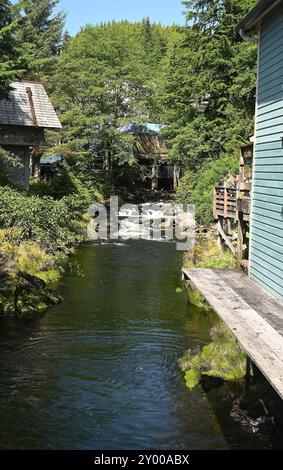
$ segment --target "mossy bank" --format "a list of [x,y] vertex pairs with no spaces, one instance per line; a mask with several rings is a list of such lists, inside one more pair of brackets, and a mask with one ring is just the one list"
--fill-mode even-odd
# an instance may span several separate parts
[[[231,334],[223,322],[218,320],[216,324],[210,331],[211,342],[201,349],[195,350],[188,350],[180,360],[180,367],[183,372],[187,387],[191,390],[205,377],[211,377],[226,380],[238,380],[243,379],[246,373],[246,366],[247,356],[237,341],[234,335]],[[230,252],[223,250],[217,243],[212,232],[199,237],[194,248],[185,254],[184,266],[188,268],[215,268],[224,269],[235,268],[237,264],[233,256]],[[191,283],[187,281],[186,286],[188,289],[188,302],[196,306],[200,311],[200,315],[212,309],[205,301],[201,293]]]

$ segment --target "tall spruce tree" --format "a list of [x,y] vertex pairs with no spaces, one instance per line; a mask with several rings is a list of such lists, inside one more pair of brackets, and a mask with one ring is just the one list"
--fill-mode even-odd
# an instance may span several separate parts
[[14,17],[12,3],[8,0],[0,0],[0,97],[3,97],[6,93],[9,87],[10,82],[17,76],[20,74],[20,60],[15,41],[15,30],[17,23]]
[[252,132],[255,97],[256,75],[256,47],[241,40],[236,31],[236,25],[257,0],[191,0],[184,2],[187,12],[188,26],[183,29],[181,41],[177,41],[171,51],[167,61],[167,68],[164,79],[164,93],[161,98],[165,105],[165,118],[169,125],[166,130],[167,137],[171,145],[173,158],[194,171],[199,169],[206,160],[219,158],[223,152],[234,154],[239,143],[246,140]]
[[30,78],[41,78],[45,75],[52,74],[56,60],[61,50],[64,36],[65,13],[61,12],[55,14],[54,10],[60,0],[23,0],[22,3],[20,26],[17,32],[17,37],[18,43],[21,48],[26,70],[26,75]]

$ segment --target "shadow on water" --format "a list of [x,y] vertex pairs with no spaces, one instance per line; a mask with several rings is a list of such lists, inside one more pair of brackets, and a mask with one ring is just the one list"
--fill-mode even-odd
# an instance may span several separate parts
[[44,318],[32,323],[24,324],[2,319],[0,337],[0,448],[5,449],[195,449],[256,448],[261,445],[257,438],[233,423],[228,410],[232,399],[222,399],[222,391],[215,389],[207,394],[200,386],[191,393],[186,388],[177,363],[186,349],[207,344],[209,340],[209,331],[215,320],[213,316],[202,313],[187,304],[186,292],[179,293],[182,253],[177,252],[174,244],[134,241],[123,246],[90,244],[79,249],[74,260],[80,268],[66,273],[59,287],[65,299],[63,304],[52,307]]

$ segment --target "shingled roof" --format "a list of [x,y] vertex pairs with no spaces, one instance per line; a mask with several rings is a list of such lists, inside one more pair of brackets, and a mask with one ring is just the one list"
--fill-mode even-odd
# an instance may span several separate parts
[[0,125],[24,126],[31,127],[47,128],[58,129],[62,128],[61,124],[55,111],[45,90],[43,85],[39,82],[25,81],[11,83],[11,91],[10,91],[7,99],[0,100]]

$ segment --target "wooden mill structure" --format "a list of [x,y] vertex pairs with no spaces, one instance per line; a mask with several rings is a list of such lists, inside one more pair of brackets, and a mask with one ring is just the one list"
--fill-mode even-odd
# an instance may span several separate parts
[[180,179],[180,168],[168,162],[168,149],[164,140],[161,135],[162,125],[150,123],[144,124],[131,123],[121,129],[122,132],[130,134],[134,136],[133,152],[140,165],[149,175],[152,190],[162,190],[172,191],[176,190],[179,185]]
[[[217,228],[219,239],[229,247],[233,254],[237,255],[238,261],[247,269],[249,257],[249,243],[250,223],[251,201],[252,180],[254,143],[250,142],[240,147],[239,160],[239,176],[234,185],[230,186],[226,186],[225,182],[214,189],[214,205],[213,209],[214,217],[217,221]],[[232,238],[233,232],[232,230],[233,226],[237,227],[237,248],[234,246]]]

